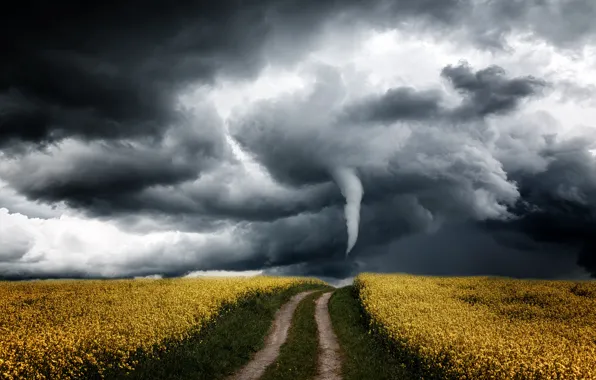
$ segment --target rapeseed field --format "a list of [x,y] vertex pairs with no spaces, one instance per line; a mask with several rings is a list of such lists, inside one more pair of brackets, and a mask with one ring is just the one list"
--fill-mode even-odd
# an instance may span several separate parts
[[481,277],[461,278],[449,278],[397,275],[360,274],[354,282],[363,308],[369,318],[370,330],[381,335],[410,368],[415,369],[421,378],[488,379],[596,379],[596,282],[519,280]]
[[138,363],[135,354],[156,355],[167,349],[166,341],[180,340],[197,331],[220,313],[223,305],[232,305],[240,300],[258,293],[269,293],[285,290],[292,286],[307,283],[322,283],[317,280],[260,276],[251,278],[237,278],[142,280],[76,281],[38,281],[0,284],[0,379],[52,379],[81,378],[90,370],[102,377],[109,369],[130,370]]

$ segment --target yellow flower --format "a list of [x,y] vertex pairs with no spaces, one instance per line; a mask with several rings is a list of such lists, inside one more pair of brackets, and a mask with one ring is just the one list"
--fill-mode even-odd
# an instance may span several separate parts
[[488,378],[493,379],[528,378],[553,379],[596,379],[596,314],[596,282],[538,281],[480,277],[456,278],[425,277],[421,276],[360,274],[355,282],[362,304],[374,330],[394,342],[395,350],[402,350],[412,361],[421,363],[430,378],[434,374],[466,379]]
[[131,371],[137,363],[131,355],[139,349],[151,356],[166,349],[164,342],[171,339],[184,339],[191,331],[196,332],[209,321],[217,316],[222,306],[231,305],[242,299],[257,293],[266,294],[283,290],[303,282],[321,282],[317,280],[260,276],[251,278],[240,278],[86,281],[53,281],[9,283],[0,281],[0,343],[0,372],[4,378],[63,379],[84,377],[84,365],[98,366],[101,377],[107,368],[120,368]]

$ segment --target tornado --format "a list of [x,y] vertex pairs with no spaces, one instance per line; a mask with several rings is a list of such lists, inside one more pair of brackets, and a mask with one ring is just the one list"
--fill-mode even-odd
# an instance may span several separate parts
[[332,176],[346,200],[346,202],[344,210],[346,222],[348,238],[346,252],[346,257],[354,246],[357,240],[359,231],[360,210],[363,193],[363,188],[360,180],[353,169],[344,167],[340,167],[332,170]]

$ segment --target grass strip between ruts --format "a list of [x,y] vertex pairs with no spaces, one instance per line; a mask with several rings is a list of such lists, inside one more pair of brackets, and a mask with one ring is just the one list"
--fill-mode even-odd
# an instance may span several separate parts
[[315,292],[300,302],[294,314],[286,342],[281,348],[279,357],[266,371],[260,380],[308,380],[315,377],[317,370],[318,348],[318,340],[317,327],[315,319],[315,301],[321,296],[322,292]]

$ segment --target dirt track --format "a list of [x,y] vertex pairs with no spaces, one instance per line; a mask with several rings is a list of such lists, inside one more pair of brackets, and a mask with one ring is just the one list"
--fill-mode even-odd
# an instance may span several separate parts
[[314,380],[341,380],[341,368],[340,347],[336,336],[333,330],[328,310],[328,303],[332,293],[329,292],[322,295],[316,302],[316,309],[315,318],[317,323],[319,339],[319,349],[318,372]]
[[288,332],[295,309],[301,300],[313,292],[302,292],[295,296],[277,311],[272,327],[266,339],[264,348],[257,352],[252,360],[235,374],[230,377],[229,380],[257,380],[262,376],[268,366],[272,364],[277,358],[280,352],[280,348],[287,339]]

